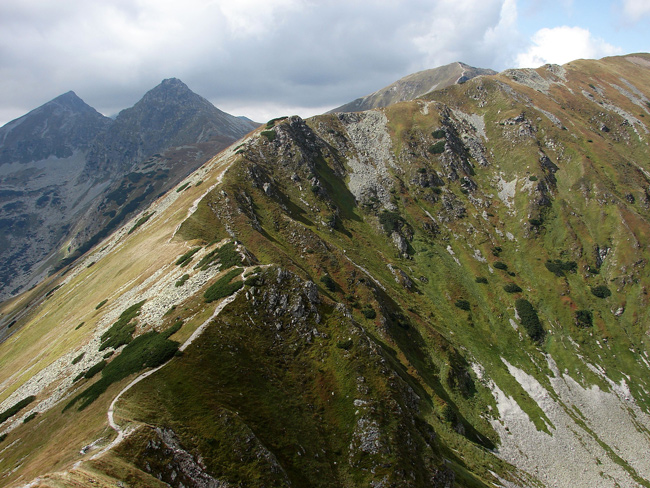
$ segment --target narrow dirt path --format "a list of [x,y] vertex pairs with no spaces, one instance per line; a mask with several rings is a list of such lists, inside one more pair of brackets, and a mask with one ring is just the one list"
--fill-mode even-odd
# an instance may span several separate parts
[[[117,437],[111,442],[89,458],[91,460],[97,459],[111,449],[118,445],[135,430],[135,427],[122,428],[114,419],[114,412],[116,403],[121,397],[125,393],[138,383],[159,370],[171,362],[174,358],[157,367],[141,374],[132,381],[120,391],[110,404],[107,414],[108,423],[111,428],[116,431]],[[234,301],[238,295],[244,288],[242,287],[231,295],[225,298],[219,303],[210,317],[203,322],[179,348],[182,352],[193,343],[192,342],[202,334],[207,327],[223,310],[226,306]],[[245,267],[240,276],[243,282],[245,275],[249,268]]]

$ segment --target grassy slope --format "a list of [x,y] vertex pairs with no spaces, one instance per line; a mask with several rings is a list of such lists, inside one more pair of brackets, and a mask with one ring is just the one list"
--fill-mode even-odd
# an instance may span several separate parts
[[[203,454],[209,472],[224,479],[253,486],[290,480],[296,485],[352,485],[412,470],[416,486],[431,484],[426,474],[443,473],[441,458],[456,472],[458,486],[482,486],[492,480],[488,468],[505,475],[509,468],[481,446],[491,447],[499,440],[489,424],[489,409],[496,410],[493,398],[471,371],[470,363],[479,362],[503,391],[515,399],[540,429],[547,429],[545,415],[505,368],[502,357],[548,386],[546,352],[579,383],[609,388],[584,362],[599,364],[615,382],[625,378],[641,407],[648,408],[646,371],[638,355],[644,350],[647,317],[646,278],[648,222],[647,179],[637,167],[646,164],[648,150],[635,132],[610,113],[607,133],[599,130],[601,108],[583,96],[577,87],[603,86],[607,100],[643,120],[650,117],[648,109],[635,105],[606,83],[621,84],[620,75],[648,87],[647,74],[618,57],[596,63],[576,62],[566,67],[573,94],[560,84],[550,86],[550,98],[505,77],[475,80],[429,96],[437,101],[425,115],[420,101],[397,105],[386,110],[398,168],[393,169],[392,203],[412,232],[410,258],[402,257],[379,224],[377,203],[356,206],[342,176],[346,159],[355,152],[338,137],[346,131],[333,115],[314,118],[308,125],[319,134],[269,142],[262,138],[248,145],[219,190],[209,194],[180,230],[186,239],[221,240],[232,232],[261,263],[274,263],[320,285],[322,322],[308,321],[304,330],[285,328],[275,334],[273,314],[250,320],[258,310],[241,296],[181,358],[129,392],[118,411],[124,418],[172,429],[193,455]],[[166,242],[191,202],[214,182],[214,173],[199,189],[188,188],[168,212],[153,217],[116,252],[86,270],[54,294],[23,328],[0,347],[0,383],[22,371],[41,353],[37,368],[83,341],[110,304],[115,284],[144,278],[188,249],[179,241]],[[109,393],[81,414],[50,412],[20,428],[16,455],[0,464],[6,472],[30,454],[11,480],[65,467],[76,458],[75,450],[101,435]],[[428,153],[432,131],[445,124],[443,104],[483,116],[489,141],[488,168],[470,159],[474,175],[457,172],[473,179],[479,189],[467,192],[456,179],[446,179],[440,195],[413,182],[423,168],[446,175],[443,157]],[[92,469],[146,486],[145,461],[163,462],[144,448],[155,434],[145,428]],[[352,400],[363,397],[378,404],[369,417],[380,423],[393,449],[364,461],[353,448],[356,410]],[[548,334],[540,347],[511,327],[515,300],[521,296],[533,303]],[[180,340],[212,313],[198,295],[169,317],[192,318],[174,338]],[[440,222],[437,235],[422,225],[446,213],[441,196],[451,196],[468,210],[464,218]],[[83,414],[92,431],[72,429],[68,444],[55,457],[44,440],[70,428]],[[547,259],[576,260],[578,272],[559,279],[543,266]],[[517,180],[512,209],[497,197],[499,176],[506,181]],[[572,315],[579,308],[593,311],[594,328],[577,329]],[[504,122],[522,113],[535,129],[532,137],[518,135],[519,126]],[[596,266],[595,246],[612,248],[598,274],[588,271]],[[594,297],[588,287],[606,282],[613,293],[607,300]],[[558,166],[553,185],[548,169],[540,165],[540,149]],[[91,293],[66,301],[66,295],[77,282]],[[419,410],[408,404],[407,384],[420,398]],[[396,280],[387,263],[404,272],[413,284]],[[425,420],[436,431],[437,439],[427,448]],[[558,115],[565,131],[531,105]],[[327,273],[335,280],[336,288],[329,292],[319,279]],[[412,467],[407,446],[417,447],[419,468]],[[530,98],[515,99],[502,87],[505,83]],[[370,393],[362,394],[356,379],[361,374],[368,383]],[[524,289],[512,295],[502,289],[511,281]],[[550,189],[542,194],[529,176],[546,182]],[[470,301],[469,312],[453,306],[457,298]],[[334,309],[333,302],[345,303],[351,318]],[[306,340],[311,326],[328,335]],[[513,276],[494,268],[495,261],[505,262]],[[318,155],[301,137],[321,143]],[[283,469],[261,456],[268,449]],[[18,337],[32,347],[8,347]],[[367,319],[362,310],[370,305],[378,315]],[[541,217],[543,226],[533,229],[528,219]],[[288,120],[273,130],[286,135]],[[93,307],[106,297],[110,301],[97,312]],[[619,318],[611,312],[621,306],[626,309]],[[487,277],[488,285],[475,282],[476,276]],[[544,195],[551,206],[535,204]],[[368,270],[380,286],[354,264]],[[363,325],[362,339],[353,321]],[[314,178],[322,190],[312,192]],[[487,262],[474,258],[477,249]]]
[[[42,298],[52,286],[48,281],[31,291],[29,300],[37,305],[30,308],[28,316],[14,325],[16,331],[0,347],[0,383],[4,385],[0,399],[5,399],[25,381],[63,355],[77,356],[75,352],[94,335],[100,319],[113,308],[112,302],[128,291],[136,287],[187,250],[187,245],[183,240],[170,239],[178,225],[187,217],[187,210],[195,199],[201,196],[221,174],[217,168],[200,186],[187,188],[165,211],[155,215],[146,224],[126,238],[120,238],[112,251],[100,259],[91,267],[80,266],[81,271],[43,302]],[[106,411],[111,399],[129,379],[110,387],[109,391],[82,413],[61,413],[62,404],[9,434],[0,449],[11,444],[11,456],[3,456],[0,466],[5,473],[3,484],[19,478],[30,479],[39,474],[64,467],[79,459],[79,449],[101,437],[110,438],[114,432],[106,427]],[[212,313],[213,307],[200,306],[200,310],[175,338],[181,340]],[[19,299],[5,305],[4,313],[11,314],[24,300]],[[192,312],[197,305],[190,301],[179,311],[179,315]],[[95,305],[108,298],[107,304],[97,310]],[[7,478],[7,473],[17,466],[21,467]],[[48,389],[37,397],[37,402],[43,399]],[[66,439],[53,444],[50,439]],[[125,230],[129,230],[133,224],[126,223]],[[53,283],[61,283],[64,278],[59,278]],[[84,326],[76,328],[83,320]]]

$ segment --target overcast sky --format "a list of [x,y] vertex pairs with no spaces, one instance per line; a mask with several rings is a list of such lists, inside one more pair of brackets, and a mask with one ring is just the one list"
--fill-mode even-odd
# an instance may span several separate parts
[[277,116],[291,114],[306,116],[317,114],[372,92],[412,72],[457,61],[498,71],[512,67],[536,67],[549,62],[561,64],[576,59],[650,51],[650,0],[182,0],[0,0],[0,126],[70,89],[99,111],[110,116],[138,101],[145,93],[166,78],[176,77],[223,110],[262,122]]

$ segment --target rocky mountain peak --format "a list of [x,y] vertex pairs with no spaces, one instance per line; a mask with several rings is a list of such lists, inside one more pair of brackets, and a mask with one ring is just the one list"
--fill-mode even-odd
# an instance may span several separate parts
[[24,163],[45,159],[52,155],[58,158],[69,157],[76,150],[85,150],[96,135],[110,124],[110,119],[104,116],[88,105],[72,91],[63,94],[0,128],[0,164],[9,164],[13,162]]

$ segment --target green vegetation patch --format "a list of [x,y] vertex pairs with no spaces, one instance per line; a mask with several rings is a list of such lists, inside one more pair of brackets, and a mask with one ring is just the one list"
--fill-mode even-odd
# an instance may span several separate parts
[[274,130],[266,130],[261,132],[261,136],[265,137],[269,142],[273,142],[275,140],[276,136],[276,134]]
[[453,304],[458,308],[462,310],[469,311],[470,311],[471,307],[469,301],[464,299],[459,299]]
[[371,320],[376,318],[377,314],[373,307],[369,304],[366,304],[361,310],[362,314],[368,319],[372,319]]
[[544,338],[545,332],[538,317],[537,313],[532,304],[525,299],[520,298],[515,301],[515,307],[523,325],[531,339],[537,342],[541,342]]
[[202,248],[199,246],[188,251],[178,258],[175,264],[181,267],[183,267],[187,266],[192,259],[194,255],[195,254]]
[[593,326],[593,320],[592,311],[583,309],[575,311],[575,322],[578,327],[586,328]]
[[194,268],[197,269],[206,270],[210,265],[216,261],[220,262],[223,270],[236,266],[241,266],[242,262],[241,256],[237,250],[235,245],[233,242],[229,242],[218,248],[212,251],[204,256]]
[[509,283],[505,285],[504,285],[503,289],[508,293],[518,293],[522,291],[521,287],[514,283]]
[[32,395],[33,396],[29,396],[18,402],[0,414],[0,424],[4,422],[8,419],[16,414],[21,410],[34,401],[36,397]]
[[37,416],[38,412],[33,412],[27,416],[23,419],[23,423],[26,423],[32,420]]
[[87,371],[83,374],[86,379],[89,379],[93,377],[98,373],[103,370],[107,363],[103,358],[101,361],[94,365]]
[[175,287],[180,287],[184,285],[185,283],[189,278],[190,277],[189,274],[184,274],[180,279],[175,282]]
[[610,296],[611,296],[611,292],[607,286],[603,285],[599,285],[591,287],[591,293],[595,296],[599,298],[606,298]]
[[566,272],[576,273],[577,267],[577,263],[574,261],[548,260],[545,264],[546,268],[557,276],[560,277],[564,277]]
[[493,264],[493,266],[494,268],[502,270],[507,270],[508,268],[508,267],[505,263],[498,261]]
[[82,353],[73,359],[71,364],[74,365],[78,363],[84,357],[85,353],[86,352],[82,352]]
[[205,302],[208,303],[215,301],[230,295],[239,290],[243,285],[242,281],[231,283],[232,279],[241,274],[242,270],[241,268],[235,268],[227,273],[207,289],[204,295]]
[[108,299],[105,299],[96,305],[95,309],[97,310],[99,309],[108,302]]
[[429,145],[428,151],[433,154],[440,154],[444,152],[446,143],[444,140],[441,140],[437,142],[430,146]]
[[330,275],[326,274],[320,278],[321,283],[330,291],[333,292],[336,290],[336,282],[332,279]]
[[383,211],[379,216],[379,221],[383,228],[386,233],[390,234],[394,231],[398,231],[405,223],[404,219],[396,212],[388,211]]
[[132,233],[145,223],[153,216],[155,212],[150,212],[152,213],[145,213],[145,215],[138,220],[134,225],[128,232],[128,235]]
[[440,128],[441,129],[437,129],[432,132],[432,136],[437,139],[441,139],[446,137],[446,133],[444,129]]
[[190,184],[190,182],[186,182],[186,183],[180,186],[176,191],[176,192],[180,192],[187,188]]
[[116,349],[122,345],[130,343],[135,329],[135,324],[133,321],[139,314],[141,308],[146,300],[144,300],[133,305],[125,310],[118,319],[101,337],[102,343],[100,346],[99,351],[101,351],[109,347]]
[[276,122],[279,122],[287,119],[289,117],[287,116],[282,116],[280,117],[274,118],[270,120],[266,123],[266,128],[269,129],[273,128],[275,126]]
[[161,334],[166,338],[168,338],[180,330],[184,323],[183,320],[179,319],[167,329],[163,332]]
[[106,391],[109,386],[145,368],[152,368],[163,364],[174,356],[179,346],[177,342],[169,340],[167,334],[151,331],[132,340],[119,355],[102,369],[102,377],[96,382],[71,400],[65,407],[64,411],[81,401],[78,410],[83,410],[102,394]]
[[487,284],[488,282],[487,278],[480,276],[479,276],[475,278],[475,282],[478,283],[483,284]]

